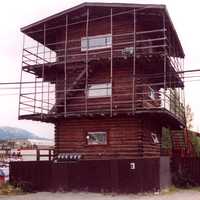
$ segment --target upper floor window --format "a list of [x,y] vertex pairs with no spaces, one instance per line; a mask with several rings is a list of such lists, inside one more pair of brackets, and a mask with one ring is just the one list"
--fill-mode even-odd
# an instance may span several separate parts
[[85,37],[81,38],[81,51],[85,51],[87,50],[87,46],[88,46],[88,50],[93,50],[98,49],[107,48],[111,47],[112,43],[112,38],[110,34],[105,34],[107,35],[101,35]]
[[111,83],[105,83],[101,84],[93,84],[89,85],[88,90],[88,98],[101,97],[110,97],[112,92],[112,90]]

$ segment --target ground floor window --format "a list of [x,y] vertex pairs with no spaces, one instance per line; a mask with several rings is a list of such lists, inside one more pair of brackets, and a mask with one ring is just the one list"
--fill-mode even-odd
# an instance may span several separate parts
[[89,145],[106,145],[107,143],[107,132],[105,131],[94,131],[90,132],[91,131],[87,132],[87,136],[86,137],[88,146]]

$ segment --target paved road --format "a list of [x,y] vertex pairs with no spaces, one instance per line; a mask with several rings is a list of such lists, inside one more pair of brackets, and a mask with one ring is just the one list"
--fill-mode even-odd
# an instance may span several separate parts
[[200,200],[200,189],[199,191],[191,190],[181,190],[176,192],[163,194],[157,195],[150,194],[146,195],[111,195],[105,194],[107,195],[92,193],[51,193],[45,192],[30,194],[14,196],[0,196],[0,200]]

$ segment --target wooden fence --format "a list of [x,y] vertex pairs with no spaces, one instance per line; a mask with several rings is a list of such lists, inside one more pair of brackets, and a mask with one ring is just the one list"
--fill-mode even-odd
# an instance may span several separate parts
[[75,190],[88,191],[131,193],[145,192],[150,191],[155,191],[159,190],[160,186],[159,165],[159,159],[138,159],[136,160],[92,160],[75,162],[55,163],[51,161],[37,161],[15,162],[11,162],[10,167],[10,177],[11,183],[16,184],[20,184],[25,185],[31,188],[31,190],[42,191],[48,191],[57,190],[61,189],[67,191]]
[[194,157],[175,157],[171,159],[171,164],[172,180],[175,185],[179,187],[198,186],[200,186],[200,158]]

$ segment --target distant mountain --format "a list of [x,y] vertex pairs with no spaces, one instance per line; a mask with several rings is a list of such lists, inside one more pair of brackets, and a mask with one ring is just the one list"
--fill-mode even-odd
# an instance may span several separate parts
[[36,135],[35,134],[23,129],[12,127],[0,127],[0,140],[18,139],[43,139],[45,138],[41,138]]

